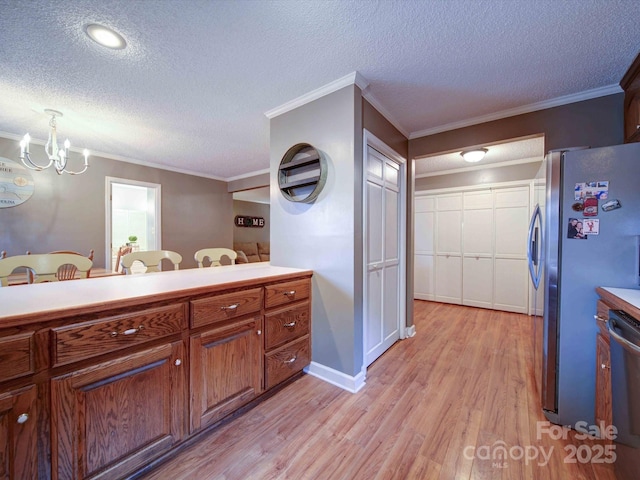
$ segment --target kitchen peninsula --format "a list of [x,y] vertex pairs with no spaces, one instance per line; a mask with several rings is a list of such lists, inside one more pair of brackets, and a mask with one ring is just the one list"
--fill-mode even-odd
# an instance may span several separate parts
[[215,427],[223,418],[248,407],[298,375],[311,360],[311,271],[273,266],[264,263],[221,267],[161,272],[153,274],[108,277],[0,288],[0,438],[7,439],[0,466],[1,478],[124,478],[161,460],[179,448],[197,440],[197,435]]

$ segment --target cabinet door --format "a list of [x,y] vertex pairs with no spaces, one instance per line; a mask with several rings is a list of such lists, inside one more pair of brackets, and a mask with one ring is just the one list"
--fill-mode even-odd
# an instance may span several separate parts
[[435,300],[439,302],[461,304],[462,302],[462,269],[461,256],[447,255],[437,255],[436,262],[436,273]]
[[37,412],[36,408],[37,390],[34,385],[6,393],[0,394],[0,480],[37,478]]
[[417,197],[415,201],[414,236],[414,298],[425,300],[434,300],[435,251],[434,244],[435,220],[435,197]]
[[596,370],[596,380],[595,417],[597,426],[603,425],[606,426],[612,425],[612,393],[610,363],[610,345],[608,339],[600,333],[597,335],[596,348],[596,357],[597,361]]
[[52,475],[53,479],[119,478],[137,469],[168,450],[182,438],[184,430],[185,395],[184,344],[179,341],[149,349],[54,378],[51,382],[52,419],[51,426],[52,456]]
[[498,189],[495,193],[495,229],[494,304],[496,309],[520,313],[527,313],[529,301],[529,279],[526,248],[530,209],[529,204],[529,187],[515,187],[511,188]]
[[256,316],[237,321],[190,336],[191,412],[191,432],[210,425],[238,408],[260,394],[262,390],[262,336],[261,317]]

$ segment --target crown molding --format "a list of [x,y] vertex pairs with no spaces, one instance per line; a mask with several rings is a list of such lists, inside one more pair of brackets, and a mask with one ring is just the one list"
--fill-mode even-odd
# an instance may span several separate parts
[[369,90],[363,91],[363,97],[390,123],[403,135],[407,138],[410,138],[408,133],[393,117],[377,100],[370,92]]
[[369,87],[369,83],[359,72],[355,71],[347,75],[308,93],[292,100],[280,106],[270,110],[264,113],[267,118],[271,119],[325,96],[350,85],[355,85],[359,87],[361,91],[365,91]]
[[539,102],[494,113],[444,125],[411,133],[408,139],[413,139],[457,129],[488,122],[523,114],[578,102],[619,93],[623,92],[621,88],[618,84],[616,84],[606,86]]
[[[138,160],[122,156],[107,153],[91,149],[90,157],[98,157],[121,162],[127,163],[178,173],[210,179],[225,182],[230,181],[222,177],[206,174],[199,172],[174,167],[155,163]],[[10,140],[21,140],[22,137],[8,132],[0,131],[0,137]],[[32,137],[31,143],[44,146],[46,142],[40,140]],[[77,153],[82,153],[82,149],[71,147],[70,150]],[[89,168],[92,167],[90,163]]]

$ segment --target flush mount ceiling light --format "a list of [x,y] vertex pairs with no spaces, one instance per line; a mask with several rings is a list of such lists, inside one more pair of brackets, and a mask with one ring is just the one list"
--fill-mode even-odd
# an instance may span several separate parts
[[476,148],[478,149],[469,150],[461,152],[461,155],[465,161],[470,163],[474,163],[478,162],[483,159],[488,150],[485,148]]
[[127,46],[125,39],[118,33],[113,30],[98,24],[90,24],[85,27],[85,33],[94,41],[102,46],[113,49],[123,49]]

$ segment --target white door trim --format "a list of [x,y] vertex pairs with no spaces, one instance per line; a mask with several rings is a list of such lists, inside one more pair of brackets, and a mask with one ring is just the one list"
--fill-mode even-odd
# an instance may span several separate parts
[[406,315],[406,244],[407,238],[406,234],[407,216],[407,160],[368,130],[363,128],[363,164],[362,187],[363,223],[362,227],[363,237],[362,245],[363,285],[363,302],[362,309],[363,313],[362,362],[362,369],[366,372],[366,335],[367,293],[368,289],[367,280],[367,240],[364,234],[367,230],[367,201],[366,196],[367,188],[367,177],[366,164],[368,156],[367,148],[371,147],[395,162],[399,165],[400,187],[399,195],[400,199],[400,218],[401,229],[399,241],[399,295],[400,301],[399,324],[399,339],[407,338]]
[[155,239],[158,249],[161,249],[161,197],[161,185],[153,183],[139,181],[121,178],[106,176],[105,180],[105,266],[110,269],[111,265],[111,228],[112,222],[111,213],[111,200],[112,184],[116,183],[155,189],[157,194],[155,205],[155,217],[157,220]]

